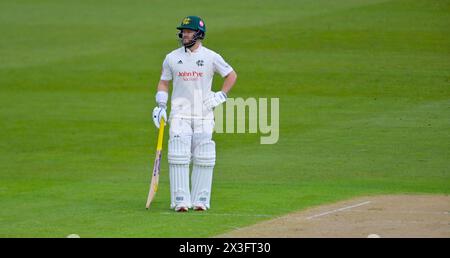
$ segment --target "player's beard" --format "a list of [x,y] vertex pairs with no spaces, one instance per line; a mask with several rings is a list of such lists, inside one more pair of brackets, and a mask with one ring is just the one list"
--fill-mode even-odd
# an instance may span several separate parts
[[182,45],[188,48],[192,47],[195,43],[194,41],[193,43],[193,38],[189,39],[190,38],[184,38],[184,37],[179,41],[181,41],[181,45]]

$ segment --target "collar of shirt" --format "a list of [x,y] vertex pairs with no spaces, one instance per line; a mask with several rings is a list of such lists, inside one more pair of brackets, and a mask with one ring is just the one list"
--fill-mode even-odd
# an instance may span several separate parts
[[192,51],[188,48],[186,48],[186,53],[190,55],[193,54],[199,53],[202,49],[202,44],[200,43],[197,49],[193,51]]

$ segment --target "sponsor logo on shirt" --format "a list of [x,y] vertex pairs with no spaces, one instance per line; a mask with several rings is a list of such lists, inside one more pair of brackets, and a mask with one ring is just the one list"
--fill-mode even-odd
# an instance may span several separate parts
[[185,72],[178,72],[177,76],[180,77],[185,81],[196,81],[200,78],[203,77],[203,72],[199,72],[195,71],[188,72],[184,71]]

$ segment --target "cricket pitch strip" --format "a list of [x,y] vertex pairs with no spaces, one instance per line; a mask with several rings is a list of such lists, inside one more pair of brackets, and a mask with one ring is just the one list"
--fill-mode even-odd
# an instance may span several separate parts
[[287,238],[293,237],[298,238],[362,238],[373,237],[402,238],[423,237],[450,238],[450,196],[444,195],[383,195],[379,196],[360,197],[328,205],[320,206],[289,214],[278,218],[235,230],[216,237],[243,237],[262,238],[266,237]]

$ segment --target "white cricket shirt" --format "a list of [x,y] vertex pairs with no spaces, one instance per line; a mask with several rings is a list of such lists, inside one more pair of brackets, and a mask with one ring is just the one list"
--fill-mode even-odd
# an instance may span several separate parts
[[227,76],[233,69],[219,54],[201,45],[192,53],[188,48],[185,52],[184,46],[173,51],[167,55],[163,63],[161,80],[173,80],[173,88],[171,98],[171,110],[169,119],[176,118],[214,119],[213,112],[206,109],[203,104],[204,99],[213,93],[211,89],[214,73],[218,73],[223,77]]

